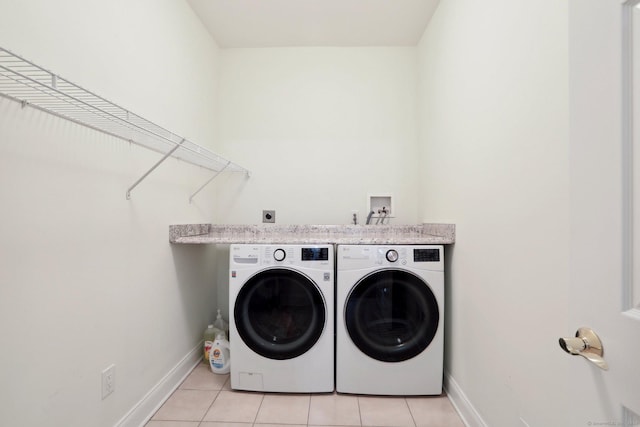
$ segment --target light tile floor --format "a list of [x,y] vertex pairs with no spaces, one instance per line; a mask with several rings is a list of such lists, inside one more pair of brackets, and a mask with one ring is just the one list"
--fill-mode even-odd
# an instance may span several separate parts
[[388,397],[335,394],[281,394],[232,391],[229,384],[229,376],[212,374],[207,364],[202,363],[196,367],[146,425],[146,427],[249,427],[360,426],[393,427],[465,427],[445,395],[425,397]]

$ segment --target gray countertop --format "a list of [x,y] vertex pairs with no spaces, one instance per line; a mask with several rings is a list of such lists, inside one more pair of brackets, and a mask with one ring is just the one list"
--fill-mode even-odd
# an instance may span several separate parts
[[304,244],[328,243],[339,244],[453,244],[455,240],[455,224],[433,224],[425,223],[414,225],[278,225],[274,224],[250,225],[185,224],[181,225],[170,225],[169,230],[170,243],[177,244],[211,244],[256,243]]

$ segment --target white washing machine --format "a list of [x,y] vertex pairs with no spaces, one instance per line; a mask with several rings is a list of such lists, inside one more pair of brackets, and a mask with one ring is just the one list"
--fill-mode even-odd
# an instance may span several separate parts
[[337,249],[336,322],[336,391],[344,393],[383,395],[440,395],[442,391],[444,337],[444,247],[435,245],[339,245]]
[[271,392],[301,393],[334,391],[334,245],[299,245],[239,244],[230,246],[229,325],[231,365],[230,376],[232,389]]

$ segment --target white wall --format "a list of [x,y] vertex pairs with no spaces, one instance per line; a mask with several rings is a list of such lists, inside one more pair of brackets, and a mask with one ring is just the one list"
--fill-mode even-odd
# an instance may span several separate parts
[[[170,159],[133,191],[131,201],[125,200],[125,189],[159,158],[157,154],[141,148],[2,98],[0,102],[0,236],[0,334],[3,340],[0,355],[0,425],[112,426],[137,404],[157,383],[197,346],[207,322],[213,320],[216,306],[212,247],[169,246],[167,225],[179,222],[210,222],[214,220],[213,189],[204,190],[190,206],[187,196],[210,176],[197,168]],[[218,49],[185,2],[169,0],[105,1],[0,0],[0,41],[1,45],[204,146],[214,142],[217,55]],[[111,363],[116,363],[116,393],[101,401],[101,371]]]
[[367,219],[367,195],[392,194],[397,217],[393,221],[397,224],[416,223],[418,204],[415,191],[417,175],[416,92],[416,63],[415,48],[271,48],[266,49],[229,49],[221,52],[219,112],[219,132],[220,151],[252,170],[252,177],[241,185],[230,185],[221,179],[216,185],[220,192],[218,216],[223,223],[260,223],[262,209],[275,209],[277,224],[350,224],[352,210],[358,210],[362,224]]
[[[126,202],[123,192],[158,156],[139,148],[2,99],[0,103],[0,196],[3,202],[0,226],[0,331],[4,339],[0,375],[0,424],[79,426],[92,419],[104,426],[114,424],[195,346],[216,302],[214,265],[227,263],[222,254],[210,247],[168,246],[167,225],[178,222],[258,223],[262,209],[277,209],[278,223],[348,223],[355,209],[364,221],[368,193],[393,193],[398,216],[394,223],[456,222],[457,242],[451,251],[447,315],[447,368],[489,426],[513,427],[520,416],[531,425],[559,425],[565,388],[558,378],[566,358],[556,347],[557,334],[567,332],[568,226],[567,10],[562,1],[529,2],[450,0],[441,3],[417,50],[413,48],[321,48],[237,49],[220,52],[184,3],[172,1],[93,1],[0,0],[0,40],[3,45],[203,145],[216,142],[218,151],[254,172],[250,180],[222,176],[190,206],[185,199],[208,175],[172,160],[149,177]],[[116,394],[100,401],[100,371],[110,363],[117,363]]]
[[418,194],[421,201],[420,220],[456,223],[456,244],[449,253],[451,269],[448,280],[446,368],[483,419],[491,427],[521,426],[520,417],[532,426],[563,425],[567,387],[562,376],[567,357],[557,346],[557,337],[567,331],[569,213],[567,3],[548,0],[537,2],[450,0],[441,2],[419,45],[421,184]]

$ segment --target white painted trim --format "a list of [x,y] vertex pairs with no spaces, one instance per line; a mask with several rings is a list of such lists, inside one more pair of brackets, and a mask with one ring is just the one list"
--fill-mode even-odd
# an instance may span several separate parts
[[480,415],[453,377],[445,370],[444,377],[444,387],[449,399],[461,418],[466,427],[487,427],[487,424],[483,420]]
[[634,233],[638,231],[634,229],[634,199],[635,195],[634,182],[634,125],[634,99],[633,94],[634,86],[639,83],[634,81],[633,59],[634,55],[633,38],[633,10],[640,0],[626,0],[622,6],[621,26],[622,30],[621,38],[622,44],[621,54],[622,82],[621,94],[622,102],[622,159],[622,211],[623,215],[622,222],[622,270],[623,274],[622,289],[622,311],[634,309],[634,301],[637,297],[634,293],[634,251],[639,248],[634,248]]
[[114,427],[143,427],[153,415],[171,395],[191,372],[200,362],[202,358],[202,340],[198,345],[191,350],[136,404],[133,407],[121,420],[116,423]]

